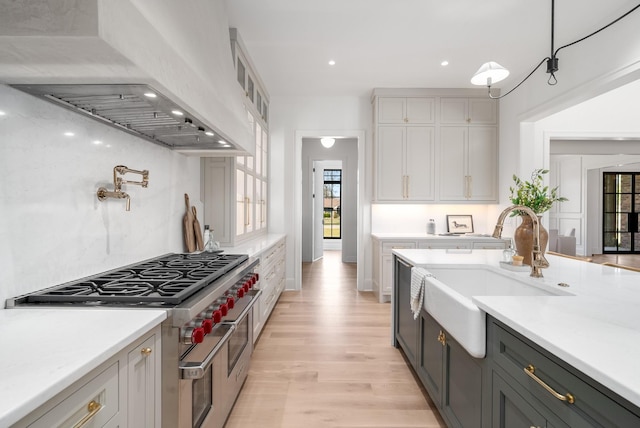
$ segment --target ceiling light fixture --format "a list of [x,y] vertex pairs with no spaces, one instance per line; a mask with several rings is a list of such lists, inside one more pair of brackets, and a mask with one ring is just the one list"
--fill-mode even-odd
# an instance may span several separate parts
[[332,66],[336,64],[337,63],[333,60],[329,60],[328,63],[328,64]]
[[441,66],[445,66],[449,65],[449,62],[447,60],[443,60],[441,63]]
[[554,51],[554,30],[555,18],[554,14],[555,4],[555,0],[551,0],[551,55],[541,60],[528,75],[513,88],[504,94],[499,96],[493,96],[491,93],[491,85],[504,79],[509,75],[509,71],[494,61],[484,63],[471,79],[471,83],[475,85],[486,85],[488,88],[488,94],[491,99],[499,99],[504,97],[512,92],[525,82],[542,64],[546,62],[547,66],[546,72],[550,74],[548,81],[549,86],[557,84],[557,79],[554,73],[558,71],[558,60],[557,55],[560,50],[583,41],[616,23],[640,7],[640,3],[624,14],[608,24],[580,39],[562,46]]
[[324,137],[320,139],[322,145],[326,148],[330,148],[334,145],[335,141],[335,138],[329,137]]

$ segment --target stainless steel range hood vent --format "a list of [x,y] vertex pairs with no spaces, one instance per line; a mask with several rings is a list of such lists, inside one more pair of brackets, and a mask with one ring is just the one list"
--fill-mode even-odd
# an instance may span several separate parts
[[192,150],[196,151],[207,150],[236,150],[235,146],[229,142],[218,132],[206,126],[191,114],[148,85],[125,84],[19,84],[12,87],[74,111],[82,113],[96,120],[147,140],[177,150]]

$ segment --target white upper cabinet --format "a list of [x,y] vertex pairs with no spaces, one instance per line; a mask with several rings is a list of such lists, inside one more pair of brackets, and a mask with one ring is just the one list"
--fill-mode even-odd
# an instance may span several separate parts
[[442,126],[440,132],[440,183],[439,196],[441,201],[458,202],[462,201],[485,202],[497,202],[497,131],[496,127]]
[[481,125],[497,125],[497,101],[492,99],[456,98],[441,98],[440,103],[440,125],[458,124]]
[[234,27],[229,30],[233,57],[236,73],[236,79],[240,87],[240,93],[246,109],[263,126],[268,127],[269,99],[267,91],[249,57],[246,53],[246,49],[238,32]]
[[433,124],[435,121],[435,99],[422,97],[388,97],[379,99],[378,110],[378,123],[383,124]]
[[497,203],[498,147],[498,102],[475,90],[457,89],[375,89],[372,98],[374,114],[375,167],[374,176],[375,181],[374,198],[376,202],[450,203]]
[[230,34],[236,70],[237,89],[244,103],[254,142],[255,152],[254,156],[237,156],[233,158],[219,159],[212,158],[203,160],[202,164],[204,180],[205,208],[204,220],[213,230],[214,238],[224,246],[236,245],[267,232],[268,194],[269,176],[268,166],[269,158],[268,107],[267,91],[245,51],[239,35],[235,29],[230,29]]
[[377,184],[378,201],[433,201],[435,188],[433,174],[435,158],[434,152],[435,148],[434,128],[421,126],[414,127],[394,126],[379,126],[378,131]]

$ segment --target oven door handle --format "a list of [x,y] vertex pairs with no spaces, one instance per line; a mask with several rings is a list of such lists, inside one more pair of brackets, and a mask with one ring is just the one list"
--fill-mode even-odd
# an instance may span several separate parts
[[222,324],[225,325],[237,326],[252,309],[258,299],[261,295],[263,291],[260,288],[255,294],[251,302],[241,313],[237,318],[235,321],[223,321]]
[[180,362],[179,366],[180,378],[183,379],[189,379],[193,380],[202,378],[207,368],[211,363],[213,359],[219,351],[226,343],[237,327],[232,324],[227,324],[228,330],[222,338],[211,351],[202,362]]

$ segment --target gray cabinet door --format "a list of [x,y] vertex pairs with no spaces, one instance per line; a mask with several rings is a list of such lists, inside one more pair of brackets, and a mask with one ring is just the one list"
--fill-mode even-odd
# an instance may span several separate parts
[[494,370],[492,377],[492,428],[539,427],[545,427],[550,428],[556,426],[550,424],[547,420],[534,406],[530,398],[526,399],[521,395],[512,387]]
[[474,358],[465,351],[459,343],[449,337],[445,337],[445,361],[444,359],[445,388],[442,406],[445,417],[452,422],[452,426],[457,426],[465,428],[472,428],[481,426],[482,416],[482,382],[483,374],[481,360]]
[[420,349],[417,372],[422,382],[435,404],[440,408],[442,401],[443,363],[444,348],[439,339],[443,333],[443,331],[440,326],[426,311],[422,310],[420,331],[421,332]]
[[396,288],[395,311],[396,339],[402,348],[415,370],[416,367],[418,342],[418,330],[419,324],[418,320],[414,319],[410,306],[411,288],[411,268],[413,267],[395,256],[395,271],[394,273],[395,279],[394,283]]

